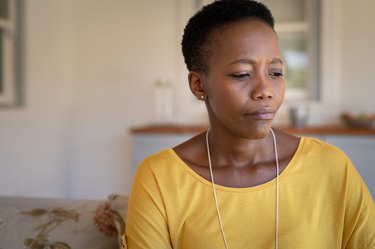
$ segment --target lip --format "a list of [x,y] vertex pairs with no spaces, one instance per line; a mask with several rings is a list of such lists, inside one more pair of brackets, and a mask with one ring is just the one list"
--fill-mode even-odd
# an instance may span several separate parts
[[250,113],[245,114],[246,117],[255,118],[253,119],[268,120],[273,119],[275,115],[275,111],[270,109],[259,109],[255,111]]

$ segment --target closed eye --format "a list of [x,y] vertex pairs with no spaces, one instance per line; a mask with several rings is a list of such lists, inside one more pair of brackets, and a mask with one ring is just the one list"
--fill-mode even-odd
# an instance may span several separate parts
[[230,76],[234,78],[236,79],[241,80],[242,80],[247,78],[251,76],[250,75],[249,73],[242,73],[240,74],[234,74]]
[[281,72],[270,72],[269,75],[273,77],[282,77],[285,75]]

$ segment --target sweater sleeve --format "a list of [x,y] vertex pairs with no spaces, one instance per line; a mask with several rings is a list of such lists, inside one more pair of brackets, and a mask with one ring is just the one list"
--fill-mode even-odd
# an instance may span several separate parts
[[361,177],[350,161],[348,161],[347,178],[348,176],[347,187],[345,222],[344,241],[343,248],[350,249],[358,249],[356,248],[370,249],[375,248],[375,205],[370,193]]
[[139,167],[135,177],[130,196],[126,223],[125,236],[128,249],[141,249],[160,248],[167,249],[172,248],[170,238],[165,209],[156,176],[149,167],[152,162],[149,160],[145,160]]

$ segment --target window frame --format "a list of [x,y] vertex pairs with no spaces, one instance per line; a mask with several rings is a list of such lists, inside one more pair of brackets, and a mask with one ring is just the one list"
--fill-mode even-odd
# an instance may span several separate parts
[[[307,43],[308,67],[307,65],[308,74],[306,86],[303,90],[289,86],[287,81],[286,97],[285,98],[286,102],[303,101],[320,101],[322,96],[321,89],[321,73],[320,66],[321,28],[321,0],[300,0],[306,2],[305,10],[307,14],[306,20],[302,21],[285,22],[276,20],[275,30],[277,34],[281,35],[286,34],[290,34],[305,33]],[[272,6],[267,5],[272,10]]]
[[0,18],[0,28],[2,43],[0,57],[1,62],[0,64],[1,68],[0,73],[1,86],[0,97],[0,107],[17,106],[22,104],[22,90],[21,92],[22,75],[21,54],[22,56],[21,36],[22,32],[21,28],[22,16],[21,10],[22,4],[21,0],[2,0],[7,2],[8,9],[6,18]]

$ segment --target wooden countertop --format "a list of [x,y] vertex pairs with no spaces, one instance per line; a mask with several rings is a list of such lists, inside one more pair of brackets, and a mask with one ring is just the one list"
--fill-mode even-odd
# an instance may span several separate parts
[[[286,132],[294,134],[317,135],[375,135],[375,128],[351,128],[343,126],[320,126],[297,128],[293,127],[281,126],[276,126],[274,127]],[[132,128],[129,131],[133,134],[176,134],[197,133],[205,131],[208,127],[204,125],[146,125]]]
[[205,131],[207,128],[207,126],[201,125],[148,125],[144,126],[136,127],[130,129],[131,134],[141,134],[146,133],[146,134],[150,133],[165,134],[171,133],[176,134],[193,133],[197,133]]
[[275,127],[286,132],[294,134],[318,135],[375,135],[375,129],[367,128],[353,128],[342,126],[317,126],[313,127],[305,127],[301,128],[289,127]]

